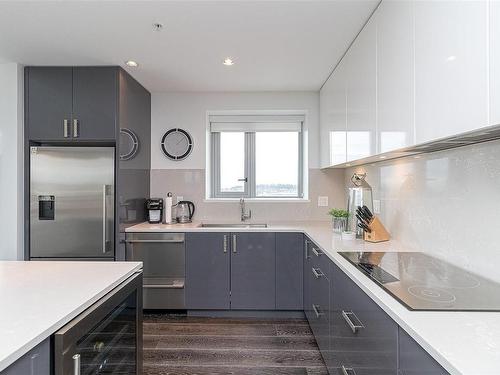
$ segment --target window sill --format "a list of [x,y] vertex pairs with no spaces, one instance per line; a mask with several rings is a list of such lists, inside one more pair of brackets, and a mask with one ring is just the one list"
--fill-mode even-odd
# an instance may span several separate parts
[[[305,198],[244,198],[244,202],[259,203],[310,203],[311,201]],[[241,198],[206,198],[202,201],[205,203],[232,203],[239,202]]]

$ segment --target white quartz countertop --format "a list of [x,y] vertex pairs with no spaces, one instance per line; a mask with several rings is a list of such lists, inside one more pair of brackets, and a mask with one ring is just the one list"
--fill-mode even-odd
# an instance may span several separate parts
[[319,246],[330,259],[334,262],[397,323],[451,374],[476,375],[500,375],[500,312],[478,312],[410,311],[336,252],[343,251],[415,251],[415,249],[401,247],[396,241],[390,241],[377,244],[367,243],[361,240],[342,241],[339,236],[333,233],[330,222],[296,222],[268,223],[268,228],[210,228],[202,227],[200,222],[169,225],[144,223],[128,228],[126,232],[191,232],[195,231],[218,232],[264,231],[281,232],[299,231],[304,233]]
[[19,261],[0,261],[0,372],[73,319],[137,271],[142,269],[142,262],[117,262]]

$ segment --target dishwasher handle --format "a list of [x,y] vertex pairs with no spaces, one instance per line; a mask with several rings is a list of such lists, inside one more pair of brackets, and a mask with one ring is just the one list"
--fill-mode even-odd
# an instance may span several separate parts
[[182,240],[159,240],[134,240],[130,239],[132,240],[127,240],[124,242],[129,243],[183,243],[186,241]]

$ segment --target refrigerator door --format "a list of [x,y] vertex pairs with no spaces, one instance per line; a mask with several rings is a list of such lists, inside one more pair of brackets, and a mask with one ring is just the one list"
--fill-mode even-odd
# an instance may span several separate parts
[[114,157],[115,149],[111,147],[30,147],[30,258],[114,258]]

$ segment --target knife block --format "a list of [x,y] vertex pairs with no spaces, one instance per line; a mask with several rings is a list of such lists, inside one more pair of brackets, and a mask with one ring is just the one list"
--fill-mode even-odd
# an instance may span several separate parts
[[364,230],[364,240],[368,242],[374,242],[374,243],[386,241],[390,240],[390,235],[385,228],[381,222],[378,217],[374,217],[370,223],[369,226],[371,230],[371,234]]

